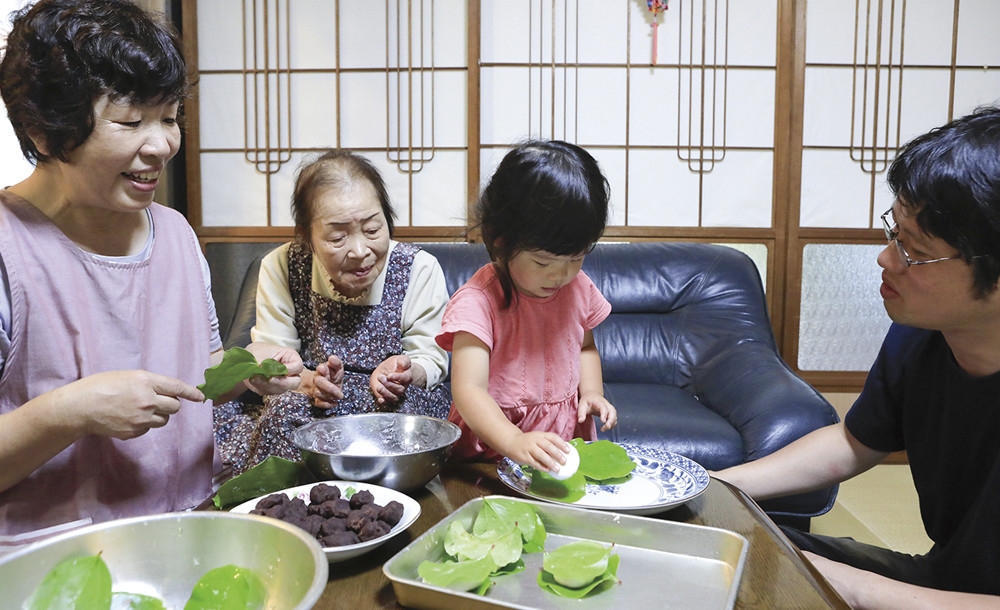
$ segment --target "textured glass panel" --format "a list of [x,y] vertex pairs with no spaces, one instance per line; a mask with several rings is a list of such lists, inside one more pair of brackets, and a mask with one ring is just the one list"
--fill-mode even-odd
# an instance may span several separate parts
[[704,196],[702,226],[733,227],[771,227],[772,177],[773,153],[767,152],[729,150],[722,162],[715,164],[712,170],[704,176]]
[[243,153],[208,153],[202,152],[200,156],[203,211],[203,225],[208,226],[267,226],[267,193],[265,176],[257,172],[254,165],[247,163]]
[[867,371],[873,362],[890,323],[879,296],[880,270],[875,259],[885,246],[838,244],[807,244],[803,250],[803,272],[799,332],[798,367],[805,371]]

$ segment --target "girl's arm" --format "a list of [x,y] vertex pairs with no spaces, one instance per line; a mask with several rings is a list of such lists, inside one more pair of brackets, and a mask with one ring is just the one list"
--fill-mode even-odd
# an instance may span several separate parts
[[487,445],[497,452],[521,464],[545,471],[557,470],[559,466],[565,463],[565,453],[569,451],[569,445],[557,435],[549,432],[523,432],[507,419],[499,405],[487,392],[491,352],[484,342],[467,332],[455,332],[452,353],[452,391],[455,407],[471,430]]
[[603,424],[600,430],[605,431],[614,427],[617,423],[617,416],[615,408],[604,398],[603,385],[603,377],[600,357],[594,339],[592,330],[586,330],[581,351],[578,418],[579,423],[583,423],[591,415],[599,416]]

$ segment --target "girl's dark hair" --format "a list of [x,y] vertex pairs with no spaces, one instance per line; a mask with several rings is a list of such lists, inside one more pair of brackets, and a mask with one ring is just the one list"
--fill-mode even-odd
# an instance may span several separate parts
[[[189,92],[190,84],[179,38],[173,28],[127,0],[42,0],[14,13],[0,69],[0,91],[23,154],[31,162],[44,162],[54,157],[66,162],[68,153],[87,140],[94,127],[93,105],[105,93],[114,101],[147,104],[182,102]],[[39,151],[31,137],[43,141],[46,154]]]
[[574,255],[589,252],[604,233],[608,215],[609,185],[597,162],[588,152],[576,145],[561,141],[527,141],[517,146],[505,156],[483,191],[476,206],[474,229],[478,228],[499,276],[504,293],[505,307],[509,307],[517,294],[507,268],[511,259],[521,251],[543,250],[559,256]]
[[973,266],[975,295],[982,298],[995,291],[1000,274],[1000,107],[981,107],[974,112],[918,137],[904,145],[888,170],[887,179],[890,188],[904,208],[915,214],[916,223],[927,234],[941,238],[960,252],[960,256]]
[[363,181],[371,184],[375,191],[386,222],[390,237],[394,234],[395,213],[392,207],[385,184],[379,172],[370,161],[348,150],[334,149],[323,154],[317,158],[302,165],[298,171],[291,204],[291,211],[295,225],[295,234],[298,241],[311,248],[311,225],[315,212],[315,201],[320,191],[330,189],[345,190]]

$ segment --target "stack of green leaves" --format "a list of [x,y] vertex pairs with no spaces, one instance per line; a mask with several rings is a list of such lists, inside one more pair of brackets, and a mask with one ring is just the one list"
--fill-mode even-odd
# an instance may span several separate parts
[[624,483],[629,480],[636,465],[622,446],[607,440],[599,440],[588,443],[578,437],[568,442],[579,452],[580,464],[576,473],[565,480],[558,480],[546,472],[536,470],[529,467],[524,468],[531,473],[530,491],[538,495],[570,503],[585,497],[587,484],[611,485]]
[[[473,522],[471,532],[458,520],[450,522],[444,536],[444,550],[448,557],[441,561],[423,561],[416,568],[421,579],[428,584],[485,595],[492,586],[495,578],[524,571],[523,553],[543,552],[547,534],[541,519],[530,505],[519,501],[499,498],[487,498]],[[579,599],[618,583],[617,574],[620,558],[610,552],[614,545],[607,547],[595,541],[581,540],[563,545],[543,556],[543,568],[537,577],[537,583],[544,590],[564,598]]]
[[[104,610],[124,608],[135,610],[166,610],[163,601],[155,597],[134,593],[113,591],[111,574],[104,560],[99,555],[72,557],[63,560],[50,570],[23,606],[27,610]],[[262,580],[252,571],[233,565],[226,565],[209,571],[196,583],[184,610],[257,610],[265,607],[267,592]]]
[[444,549],[450,558],[440,562],[424,561],[418,566],[418,575],[429,584],[465,591],[473,591],[483,596],[492,585],[492,579],[498,576],[520,572],[525,568],[521,553],[542,552],[547,534],[543,523],[530,505],[514,500],[494,498],[485,500],[473,523],[471,533],[458,521],[451,522],[444,536]]
[[614,545],[606,547],[595,541],[581,540],[561,546],[543,557],[543,568],[537,576],[537,582],[540,587],[561,597],[576,599],[582,598],[603,587],[609,586],[617,582],[617,570],[620,560],[620,556],[610,553]]

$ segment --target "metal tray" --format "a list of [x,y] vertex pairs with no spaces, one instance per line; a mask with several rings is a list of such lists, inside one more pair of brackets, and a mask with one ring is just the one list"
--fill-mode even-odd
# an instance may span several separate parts
[[531,505],[544,523],[548,536],[545,546],[546,551],[576,540],[586,539],[615,544],[615,551],[621,559],[617,574],[621,583],[583,600],[564,599],[542,590],[535,581],[542,562],[542,553],[522,555],[527,568],[522,572],[496,578],[493,586],[485,596],[428,585],[419,578],[416,567],[424,560],[439,561],[447,557],[443,548],[444,535],[452,521],[457,520],[469,530],[483,503],[483,497],[468,502],[412,542],[383,565],[383,572],[390,579],[399,603],[407,607],[424,609],[455,608],[484,609],[513,608],[517,609],[560,608],[580,609],[646,607],[690,609],[731,609],[734,605],[749,543],[743,536],[726,530],[603,511],[588,510],[528,500],[517,500]]

